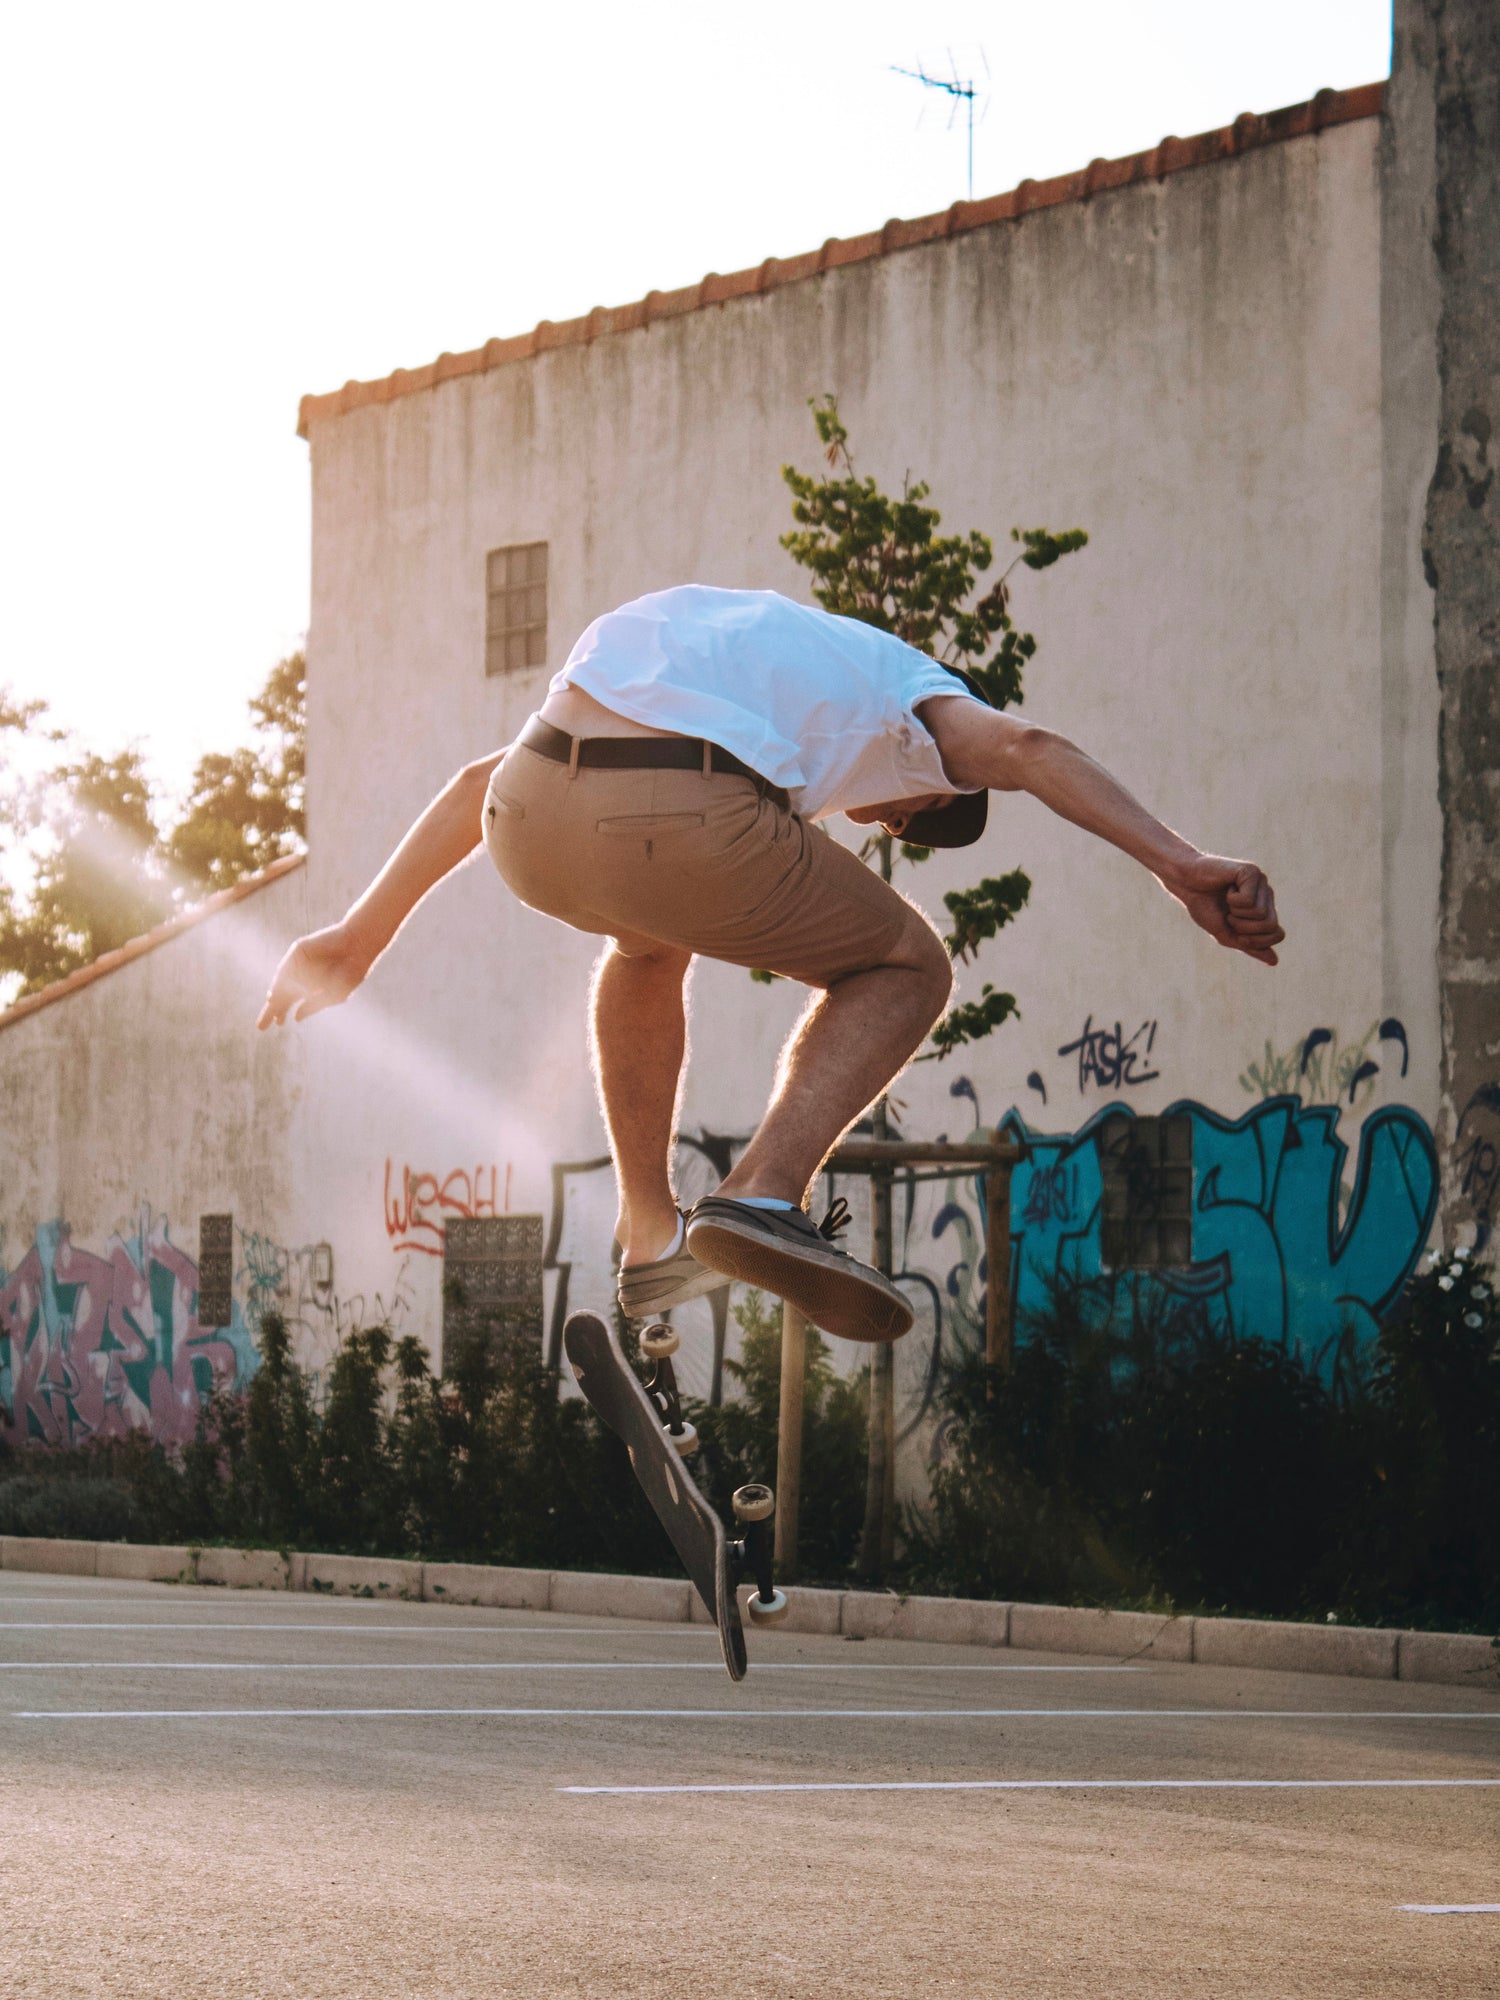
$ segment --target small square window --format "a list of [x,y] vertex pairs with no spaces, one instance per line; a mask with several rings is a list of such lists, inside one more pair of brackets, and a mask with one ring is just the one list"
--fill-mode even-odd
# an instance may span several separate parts
[[486,564],[487,606],[486,633],[486,674],[491,675],[521,671],[546,665],[546,645],[548,544],[539,542],[500,548],[489,553]]
[[1095,1137],[1102,1177],[1102,1264],[1109,1271],[1182,1268],[1192,1263],[1192,1123],[1186,1115],[1135,1118],[1119,1115],[1107,1119]]

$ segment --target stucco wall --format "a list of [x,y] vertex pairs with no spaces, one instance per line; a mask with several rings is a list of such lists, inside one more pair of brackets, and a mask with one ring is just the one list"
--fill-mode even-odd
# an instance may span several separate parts
[[[51,1004],[0,1025],[0,1105],[4,1105],[3,1220],[0,1254],[0,1432],[66,1443],[146,1421],[163,1438],[192,1437],[202,1399],[212,1387],[243,1383],[255,1366],[257,1237],[297,1242],[287,1169],[291,1153],[305,1141],[303,1046],[253,1034],[258,998],[286,944],[306,927],[306,873],[297,869]],[[197,1319],[199,1217],[228,1210],[242,1223],[234,1317],[228,1330],[200,1329]]]
[[[1207,846],[1263,858],[1276,880],[1291,937],[1278,973],[1216,951],[1138,869],[1025,800],[999,802],[982,849],[911,872],[906,885],[933,909],[946,887],[1021,863],[1036,882],[1030,909],[964,985],[990,977],[1018,992],[1023,1017],[978,1051],[913,1071],[900,1090],[913,1131],[957,1131],[1015,1110],[1036,1131],[1073,1132],[1117,1096],[1144,1112],[1187,1098],[1235,1120],[1278,1086],[1316,1095],[1297,1054],[1315,1028],[1374,1064],[1349,1107],[1345,1066],[1343,1137],[1386,1102],[1433,1114],[1437,1065],[1429,1008],[1405,1046],[1378,1026],[1431,986],[1428,913],[1405,909],[1382,867],[1382,394],[1377,121],[1370,120],[876,261],[315,424],[311,900],[334,915],[450,769],[508,737],[539,699],[547,676],[483,677],[484,553],[537,537],[551,544],[551,667],[596,612],[638,591],[685,578],[804,591],[777,542],[789,518],[779,464],[815,461],[807,398],[836,391],[862,467],[895,484],[907,468],[929,480],[951,526],[1086,525],[1090,548],[1042,578],[1021,574],[1018,609],[1043,638],[1026,710],[1095,749],[1165,817]],[[517,1206],[545,1206],[549,1164],[603,1149],[582,1068],[583,993],[592,946],[510,904],[482,865],[421,919],[374,983],[380,1003],[479,1093]],[[697,972],[685,1129],[743,1134],[754,1120],[794,999],[706,965]],[[443,1133],[452,1114],[435,1102],[356,1112],[369,1161]],[[1069,1045],[1117,1022],[1131,1050]],[[945,1251],[923,1257],[946,1280]]]
[[[837,392],[862,471],[928,479],[949,527],[1086,526],[1090,547],[1042,577],[1018,572],[1017,612],[1042,638],[1025,711],[1096,751],[1165,818],[1205,846],[1262,859],[1276,882],[1290,937],[1278,972],[1218,951],[1136,866],[1024,800],[997,800],[983,847],[906,873],[902,885],[936,911],[944,889],[1022,864],[1035,880],[1030,909],[963,979],[1013,988],[1022,1016],[976,1050],[914,1068],[898,1089],[907,1130],[928,1137],[1006,1121],[1038,1140],[1012,1206],[1019,1282],[1034,1295],[1057,1267],[1098,1268],[1097,1165],[1087,1133],[1105,1106],[1190,1109],[1198,1154],[1197,1269],[1184,1300],[1329,1362],[1330,1328],[1368,1318],[1414,1256],[1430,1215],[1438,1061],[1428,858],[1392,865],[1392,812],[1427,836],[1436,756],[1387,628],[1399,612],[1381,582],[1394,520],[1386,489],[1378,120],[1366,119],[528,360],[312,423],[314,567],[310,662],[308,921],[335,917],[454,767],[507,740],[540,700],[547,676],[484,677],[484,555],[507,542],[549,542],[550,669],[594,614],[638,592],[683,579],[806,592],[777,539],[790,521],[780,464],[817,462],[807,399]],[[512,904],[482,856],[425,907],[355,1001],[287,1034],[277,1057],[242,1052],[260,985],[221,992],[196,1032],[231,1043],[287,1119],[275,1177],[235,1185],[236,1220],[279,1244],[309,1353],[352,1313],[380,1310],[436,1338],[443,1215],[508,1207],[549,1219],[548,1303],[607,1300],[612,1191],[584,1059],[586,984],[595,944]],[[799,996],[707,963],[696,969],[682,1163],[691,1196],[754,1123]],[[900,1220],[926,1322],[900,1350],[904,1423],[918,1419],[936,1345],[982,1323],[981,1222],[972,1185],[927,1190]],[[705,1303],[684,1312],[687,1386],[709,1388],[712,1314]],[[332,1294],[302,1310],[294,1245],[333,1245]],[[111,980],[99,993],[101,1035],[117,1015],[150,1018],[143,990]],[[180,1147],[163,1122],[143,1149]]]

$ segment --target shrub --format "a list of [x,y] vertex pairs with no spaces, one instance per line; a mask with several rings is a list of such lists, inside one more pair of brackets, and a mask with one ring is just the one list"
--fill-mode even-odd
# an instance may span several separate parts
[[[855,1559],[863,1521],[867,1447],[867,1370],[850,1381],[836,1375],[825,1339],[810,1326],[807,1334],[799,1540],[800,1575],[833,1580],[847,1574]],[[733,1488],[750,1480],[776,1482],[781,1360],[781,1310],[752,1289],[732,1308],[742,1336],[741,1358],[725,1369],[740,1386],[741,1394],[717,1407],[693,1404],[690,1413],[703,1441],[694,1476],[727,1520]]]
[[1379,1334],[1363,1374],[1349,1367],[1331,1389],[1288,1352],[1183,1316],[1179,1302],[1151,1285],[1132,1294],[1127,1313],[1104,1311],[1107,1281],[1055,1286],[1044,1311],[1026,1323],[1011,1373],[987,1379],[983,1363],[967,1358],[948,1370],[941,1390],[945,1414],[930,1510],[907,1510],[902,1525],[910,1580],[957,1592],[1029,1599],[1200,1606],[1282,1616],[1340,1615],[1430,1625],[1500,1626],[1500,1326],[1492,1273],[1463,1255],[1434,1264],[1410,1285]]
[[23,1473],[0,1479],[0,1535],[71,1538],[93,1541],[140,1539],[143,1523],[134,1492],[128,1483],[115,1478],[83,1475],[70,1477],[38,1476]]

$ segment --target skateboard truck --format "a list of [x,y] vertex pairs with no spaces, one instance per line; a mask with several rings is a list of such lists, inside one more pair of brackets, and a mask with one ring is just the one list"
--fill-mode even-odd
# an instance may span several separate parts
[[[732,1496],[733,1510],[743,1532],[728,1544],[731,1589],[752,1574],[757,1587],[747,1606],[752,1622],[767,1626],[781,1623],[790,1608],[785,1595],[773,1583],[773,1543],[771,1521],[775,1506],[774,1491],[765,1484],[753,1482],[740,1486]],[[680,1345],[677,1333],[663,1322],[649,1326],[640,1337],[640,1351],[650,1365],[643,1385],[679,1455],[695,1452],[700,1441],[695,1427],[683,1417],[671,1357]]]
[[743,1530],[739,1539],[730,1542],[729,1551],[735,1585],[749,1572],[753,1574],[758,1588],[746,1603],[749,1616],[754,1624],[769,1626],[781,1623],[790,1609],[785,1594],[774,1586],[772,1575],[773,1548],[771,1522],[776,1500],[770,1486],[754,1481],[737,1488],[732,1497],[733,1511]]
[[668,1436],[680,1455],[686,1456],[698,1450],[699,1439],[696,1427],[682,1416],[679,1392],[670,1358],[679,1348],[679,1337],[671,1327],[662,1322],[648,1327],[640,1338],[640,1351],[650,1364],[644,1383],[645,1390],[658,1412]]

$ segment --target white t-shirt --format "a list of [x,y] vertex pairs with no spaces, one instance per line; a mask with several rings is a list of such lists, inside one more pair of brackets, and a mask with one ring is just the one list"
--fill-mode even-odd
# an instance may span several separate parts
[[793,602],[777,593],[685,585],[642,596],[592,622],[550,684],[552,692],[575,686],[627,720],[717,743],[789,794],[794,810],[813,819],[852,808],[958,789],[943,768],[935,740],[913,710],[927,696],[967,694],[964,684],[924,653],[869,625]]

